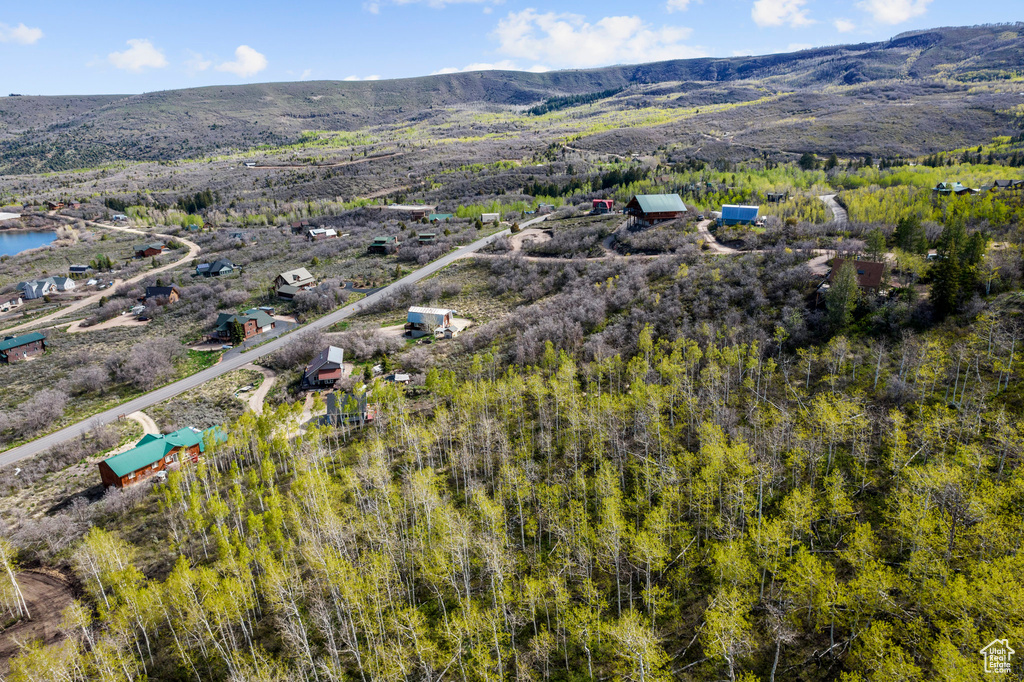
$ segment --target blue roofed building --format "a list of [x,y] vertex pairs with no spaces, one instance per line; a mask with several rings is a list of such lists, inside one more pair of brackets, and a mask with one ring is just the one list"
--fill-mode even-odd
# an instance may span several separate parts
[[759,206],[739,205],[722,205],[721,216],[718,221],[719,226],[742,225],[752,225],[758,220]]

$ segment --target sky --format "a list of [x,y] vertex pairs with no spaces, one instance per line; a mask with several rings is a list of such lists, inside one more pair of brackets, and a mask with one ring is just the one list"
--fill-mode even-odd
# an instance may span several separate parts
[[494,68],[539,71],[593,67],[705,56],[723,57],[793,51],[816,46],[884,40],[907,30],[1023,20],[1021,1],[966,3],[961,0],[655,0],[566,2],[557,0],[395,0],[278,1],[180,0],[150,4],[124,0],[0,2],[0,94],[50,95],[125,94],[209,85],[308,80],[375,80]]

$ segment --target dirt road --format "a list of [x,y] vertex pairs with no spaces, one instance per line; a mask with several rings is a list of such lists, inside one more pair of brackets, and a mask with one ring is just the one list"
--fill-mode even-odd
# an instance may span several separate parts
[[144,434],[159,435],[160,431],[157,425],[153,419],[140,410],[127,415],[127,418],[136,421],[142,426]]
[[251,410],[259,416],[263,413],[265,399],[269,392],[277,380],[276,374],[273,370],[250,363],[242,368],[258,371],[264,375],[264,380],[248,399],[248,405]]
[[257,165],[246,168],[255,170],[266,169],[278,169],[285,170],[308,169],[335,168],[361,164],[378,160],[402,156],[403,152],[392,153],[346,161],[326,164],[305,164],[283,165]]
[[114,279],[114,286],[81,299],[70,305],[46,316],[2,330],[4,334],[10,334],[14,332],[39,326],[81,310],[93,304],[97,304],[105,296],[109,296],[112,290],[122,284],[129,284],[174,268],[195,258],[201,250],[198,245],[184,238],[158,233],[148,233],[131,228],[100,224],[93,221],[80,221],[92,227],[103,229],[107,229],[151,237],[160,237],[168,240],[174,239],[185,244],[189,249],[187,254],[178,260],[138,274],[126,280]]
[[57,571],[29,570],[18,574],[16,579],[27,604],[32,620],[22,620],[0,633],[0,675],[8,673],[8,660],[20,650],[20,645],[39,640],[46,644],[51,644],[61,639],[61,635],[58,629],[61,619],[61,611],[73,602],[74,594],[70,581]]

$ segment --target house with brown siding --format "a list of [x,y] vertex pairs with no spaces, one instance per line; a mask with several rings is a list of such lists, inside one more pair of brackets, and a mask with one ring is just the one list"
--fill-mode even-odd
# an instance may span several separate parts
[[243,342],[257,335],[274,329],[276,323],[274,319],[264,311],[257,309],[251,309],[237,314],[221,313],[218,317],[214,332],[210,337],[223,342],[231,342],[231,330],[235,321],[241,324],[243,331]]
[[105,488],[113,486],[120,488],[140,482],[175,465],[197,462],[200,454],[205,453],[207,439],[223,442],[227,437],[218,427],[203,431],[192,428],[185,428],[166,435],[146,434],[133,449],[106,459],[98,464],[102,482]]
[[342,348],[330,346],[318,354],[307,366],[303,375],[302,386],[315,388],[330,387],[343,377],[343,363],[344,353]]
[[13,362],[24,360],[30,357],[41,354],[45,351],[45,336],[37,332],[18,336],[7,336],[0,343],[0,363],[9,364]]

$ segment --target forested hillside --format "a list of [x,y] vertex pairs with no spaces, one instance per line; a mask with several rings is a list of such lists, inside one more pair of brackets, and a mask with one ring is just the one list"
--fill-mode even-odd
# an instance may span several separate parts
[[[462,371],[429,370],[426,403],[380,385],[373,390],[383,415],[368,432],[314,431],[295,441],[286,437],[295,407],[244,417],[229,426],[230,440],[125,513],[102,518],[70,556],[86,592],[86,604],[66,610],[60,646],[30,649],[12,662],[10,680],[147,679],[151,680],[516,679],[968,680],[981,678],[978,650],[993,638],[1024,639],[1022,532],[1024,425],[1020,420],[1020,295],[1003,295],[973,323],[868,340],[839,337],[793,350],[783,319],[770,340],[736,316],[737,298],[718,317],[702,315],[692,326],[645,327],[620,342],[624,351],[584,361],[548,343],[513,367],[501,345],[476,354]],[[647,284],[666,293],[704,276],[713,299],[734,290],[742,271],[675,271],[651,264],[640,281],[596,283],[624,304]]]

